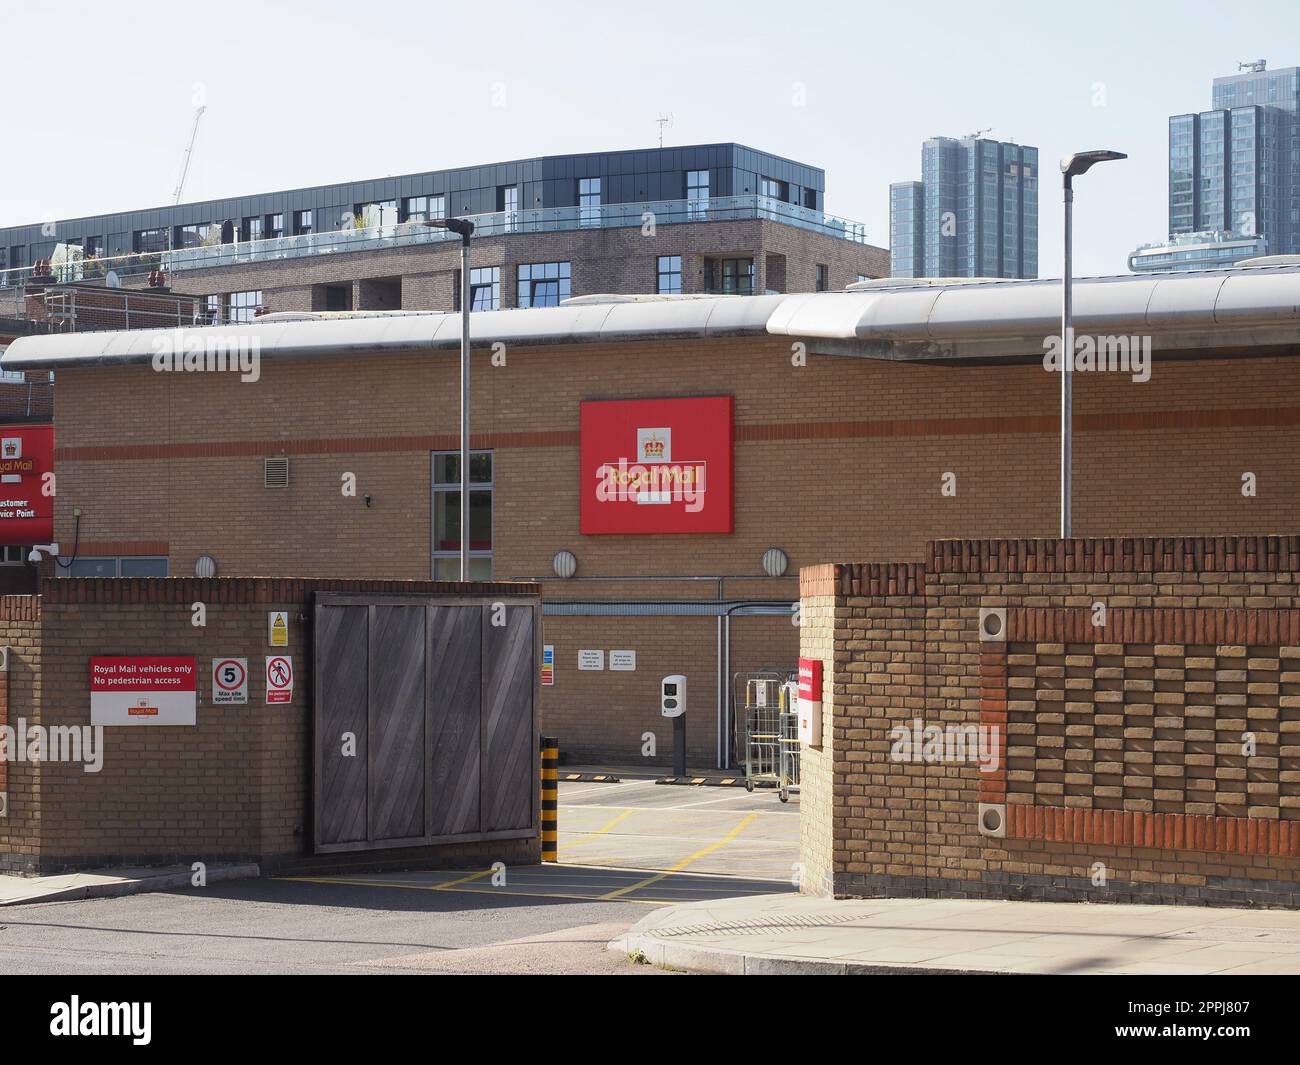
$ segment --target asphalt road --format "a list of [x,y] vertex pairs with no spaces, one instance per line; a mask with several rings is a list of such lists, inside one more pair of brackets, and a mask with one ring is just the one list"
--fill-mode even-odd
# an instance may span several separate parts
[[506,869],[504,883],[493,883],[491,870],[384,873],[224,882],[203,889],[0,908],[0,971],[7,974],[514,973],[662,974],[605,950],[605,944],[658,906],[671,902],[793,890],[789,875],[797,848],[797,807],[780,805],[772,793],[749,795],[740,789],[670,787],[632,780],[623,785],[561,784],[561,864]]

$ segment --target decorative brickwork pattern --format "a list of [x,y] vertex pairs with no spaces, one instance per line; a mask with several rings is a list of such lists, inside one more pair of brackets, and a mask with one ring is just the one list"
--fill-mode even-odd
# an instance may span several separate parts
[[[1300,907],[1300,538],[1288,536],[1073,540],[939,541],[926,548],[927,565],[914,582],[880,581],[898,566],[822,565],[802,573],[805,610],[813,604],[834,618],[829,640],[817,628],[802,632],[803,651],[826,661],[825,752],[809,759],[803,797],[806,811],[831,809],[828,832],[803,831],[804,865],[823,872],[803,889],[855,896],[892,895],[1030,898]],[[979,760],[951,739],[980,733]],[[981,618],[1004,611],[1005,630],[990,635]],[[1003,823],[979,818],[980,807],[1006,810]],[[906,741],[923,733],[938,737],[932,751]]]

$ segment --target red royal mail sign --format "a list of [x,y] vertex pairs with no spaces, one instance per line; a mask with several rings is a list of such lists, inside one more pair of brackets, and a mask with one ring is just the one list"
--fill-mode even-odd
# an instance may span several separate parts
[[0,544],[9,545],[45,544],[53,540],[54,486],[53,481],[53,427],[49,425],[0,426]]
[[580,530],[584,534],[728,533],[733,531],[733,399],[729,395],[672,399],[590,401],[580,404],[581,461]]

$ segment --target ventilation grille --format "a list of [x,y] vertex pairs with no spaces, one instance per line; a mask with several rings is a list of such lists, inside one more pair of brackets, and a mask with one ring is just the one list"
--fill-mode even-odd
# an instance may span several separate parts
[[289,460],[287,456],[264,458],[264,487],[269,489],[276,488],[287,488],[289,483]]

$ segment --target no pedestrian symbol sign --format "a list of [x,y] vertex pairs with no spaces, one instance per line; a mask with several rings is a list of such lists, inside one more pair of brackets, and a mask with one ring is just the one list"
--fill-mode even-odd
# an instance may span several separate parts
[[288,703],[292,702],[293,690],[293,670],[290,656],[266,656],[266,705]]
[[212,674],[211,701],[214,705],[233,704],[246,704],[248,700],[248,675],[246,658],[214,658],[212,662]]

